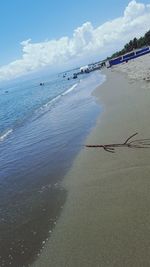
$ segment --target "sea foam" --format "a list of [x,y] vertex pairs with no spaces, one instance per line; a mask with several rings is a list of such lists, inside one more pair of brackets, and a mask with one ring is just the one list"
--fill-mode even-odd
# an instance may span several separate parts
[[8,136],[9,135],[13,132],[13,129],[10,129],[8,130],[0,136],[0,142],[4,141]]
[[62,94],[63,96],[69,93],[75,89],[77,87],[78,83],[77,83],[72,86],[66,91]]

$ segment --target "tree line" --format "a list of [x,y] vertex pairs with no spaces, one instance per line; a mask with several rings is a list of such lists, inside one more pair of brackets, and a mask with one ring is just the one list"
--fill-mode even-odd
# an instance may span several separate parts
[[147,32],[146,32],[144,36],[139,38],[138,40],[136,37],[132,40],[131,40],[126,44],[125,44],[123,49],[114,53],[111,57],[107,58],[109,59],[117,57],[129,52],[133,51],[132,50],[141,48],[145,46],[150,46],[150,30]]

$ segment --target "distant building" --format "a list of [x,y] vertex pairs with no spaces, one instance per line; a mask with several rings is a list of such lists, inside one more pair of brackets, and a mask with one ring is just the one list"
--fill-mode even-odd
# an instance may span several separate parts
[[107,68],[108,68],[114,65],[120,64],[126,62],[127,62],[132,59],[139,57],[146,54],[150,53],[150,47],[148,46],[149,47],[144,47],[140,49],[137,49],[125,54],[118,57],[112,59],[106,62],[106,64]]
[[82,73],[86,73],[90,71],[88,70],[90,70],[88,65],[84,65],[86,66],[82,66],[80,69],[81,74]]

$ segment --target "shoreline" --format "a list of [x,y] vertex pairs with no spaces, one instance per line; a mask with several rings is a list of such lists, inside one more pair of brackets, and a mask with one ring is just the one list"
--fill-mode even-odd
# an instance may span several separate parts
[[[150,261],[149,236],[148,238],[150,218],[149,211],[150,207],[149,194],[150,183],[149,178],[149,173],[150,169],[149,164],[150,150],[146,149],[136,149],[120,148],[113,154],[100,149],[83,149],[76,158],[71,169],[64,179],[63,184],[69,193],[64,208],[50,239],[47,243],[41,255],[32,266],[52,266],[56,267],[95,266],[147,266]],[[145,87],[141,88],[141,83],[129,80],[124,74],[106,70],[107,75],[106,81],[95,90],[94,94],[103,106],[104,110],[98,119],[96,125],[91,132],[85,141],[85,144],[99,144],[116,143],[125,141],[127,137],[136,132],[140,132],[137,139],[144,138],[149,138],[150,128],[149,123],[149,111],[150,91]]]
[[17,129],[12,135],[1,144],[1,152],[2,156],[1,165],[1,202],[0,207],[1,221],[0,225],[1,229],[1,250],[0,265],[23,266],[28,266],[34,262],[45,246],[53,231],[58,220],[66,199],[66,190],[61,184],[64,177],[71,167],[74,159],[78,153],[85,138],[94,124],[101,109],[95,102],[91,94],[97,85],[103,82],[103,76],[96,72],[82,78],[74,90],[67,93],[62,97],[60,101],[56,102],[52,108],[48,110],[40,116],[30,120]]

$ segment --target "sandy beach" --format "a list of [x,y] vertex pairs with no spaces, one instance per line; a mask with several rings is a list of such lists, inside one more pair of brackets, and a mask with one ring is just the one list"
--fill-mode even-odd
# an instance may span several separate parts
[[[98,148],[83,148],[75,160],[71,169],[64,179],[63,184],[68,193],[68,196],[61,215],[51,236],[37,260],[32,266],[57,267],[98,267],[115,266],[113,267],[128,266],[145,267],[150,265],[150,154],[150,149],[137,148],[133,149],[125,147],[115,149],[115,153],[110,153]],[[140,133],[133,139],[139,139],[150,138],[150,125],[149,121],[150,113],[150,83],[144,79],[150,72],[150,55],[145,56],[112,69],[105,70],[106,80],[103,85],[98,87],[94,93],[97,101],[102,105],[104,110],[102,115],[98,119],[96,125],[86,140],[84,144],[103,144],[123,142],[131,135],[136,132]]]

